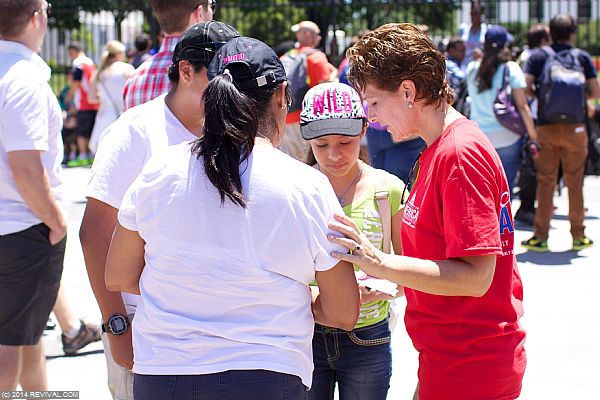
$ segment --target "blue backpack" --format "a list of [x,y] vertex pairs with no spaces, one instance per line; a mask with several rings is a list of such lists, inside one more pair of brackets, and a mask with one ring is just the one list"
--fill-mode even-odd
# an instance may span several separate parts
[[546,46],[541,49],[548,55],[541,77],[539,87],[540,111],[539,116],[541,121],[548,123],[562,123],[571,124],[584,122],[586,114],[586,80],[583,68],[578,57],[580,53],[580,49],[566,49],[557,53],[550,46]]

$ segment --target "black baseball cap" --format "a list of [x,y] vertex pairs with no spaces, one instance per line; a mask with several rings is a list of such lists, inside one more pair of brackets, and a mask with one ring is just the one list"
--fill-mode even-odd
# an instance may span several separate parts
[[195,24],[188,28],[183,34],[175,47],[172,58],[173,64],[177,64],[179,61],[184,60],[202,62],[208,65],[219,48],[232,39],[241,36],[236,29],[225,23],[217,21],[207,21]]
[[232,77],[233,81],[239,89],[249,89],[267,86],[274,86],[287,80],[286,74],[283,65],[272,48],[259,40],[247,37],[239,37],[231,40],[220,48],[210,64],[207,73],[209,80],[222,73],[227,69]]

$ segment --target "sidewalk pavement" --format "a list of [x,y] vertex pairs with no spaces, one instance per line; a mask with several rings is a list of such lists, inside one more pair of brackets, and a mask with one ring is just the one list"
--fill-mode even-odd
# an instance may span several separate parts
[[[588,209],[586,234],[596,241],[596,246],[579,252],[570,251],[571,239],[569,232],[567,190],[555,198],[556,210],[549,239],[550,253],[527,252],[517,244],[531,235],[531,230],[517,225],[515,248],[525,291],[523,326],[529,331],[526,345],[528,364],[520,400],[559,399],[590,400],[600,399],[600,313],[597,308],[600,303],[600,210],[600,177],[587,177],[585,183],[585,198]],[[81,350],[77,356],[69,357],[62,355],[58,328],[45,336],[49,384],[50,390],[78,390],[83,400],[110,400],[106,384],[106,368],[101,342],[94,343]],[[63,279],[67,294],[75,311],[90,321],[99,322],[100,315],[88,281],[78,238],[78,231],[85,203],[84,194],[89,172],[85,167],[65,170],[67,208],[69,212],[69,234]],[[417,355],[402,325],[398,324],[392,340],[393,352],[393,373],[389,399],[411,400],[416,383]],[[513,205],[515,212],[518,207],[518,200]]]

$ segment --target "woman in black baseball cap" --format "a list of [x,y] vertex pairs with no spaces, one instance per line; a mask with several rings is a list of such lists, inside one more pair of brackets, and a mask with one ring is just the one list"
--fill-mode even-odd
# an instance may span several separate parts
[[[312,382],[313,363],[311,349],[314,321],[327,326],[351,330],[358,318],[359,292],[351,264],[335,260],[330,253],[344,248],[327,240],[328,220],[342,209],[327,178],[315,169],[288,156],[276,148],[284,131],[289,96],[284,68],[273,50],[258,40],[239,36],[220,47],[208,68],[209,83],[203,95],[204,127],[200,139],[172,146],[151,160],[122,202],[114,244],[123,236],[139,235],[138,246],[111,248],[110,262],[114,269],[136,271],[137,281],[128,276],[129,287],[120,282],[111,287],[139,292],[141,297],[133,325],[135,364],[134,393],[136,400],[214,398],[226,393],[228,399],[295,400],[305,399]],[[320,292],[312,294],[308,286],[316,277]]]

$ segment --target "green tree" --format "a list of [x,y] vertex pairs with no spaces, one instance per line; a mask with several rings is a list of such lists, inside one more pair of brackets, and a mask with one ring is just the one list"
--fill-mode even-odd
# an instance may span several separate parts
[[258,1],[236,0],[230,0],[219,3],[218,13],[217,18],[232,25],[243,35],[257,38],[272,46],[274,46],[282,41],[292,39],[293,35],[290,30],[291,25],[301,20],[306,19],[306,15],[303,9],[294,5],[293,3],[287,0],[266,0]]
[[[113,0],[61,0],[54,5],[52,13],[49,18],[49,23],[51,27],[55,27],[61,29],[78,29],[80,25],[79,15],[81,11],[85,11],[94,13],[105,10],[113,13],[115,20],[115,24],[120,27],[121,23],[127,16],[130,12],[138,10],[144,11],[149,16],[149,2],[141,0],[129,0],[125,1]],[[122,33],[119,31],[119,39]]]
[[454,11],[460,7],[460,2],[456,0],[324,0],[317,1],[295,0],[264,0],[260,1],[236,0],[224,0],[219,2],[218,18],[233,25],[243,34],[255,37],[273,46],[282,41],[295,38],[289,27],[302,20],[312,20],[320,27],[322,32],[340,29],[350,36],[365,28],[372,29],[389,22],[411,22],[419,24],[427,24],[434,35],[450,34],[456,30]]

